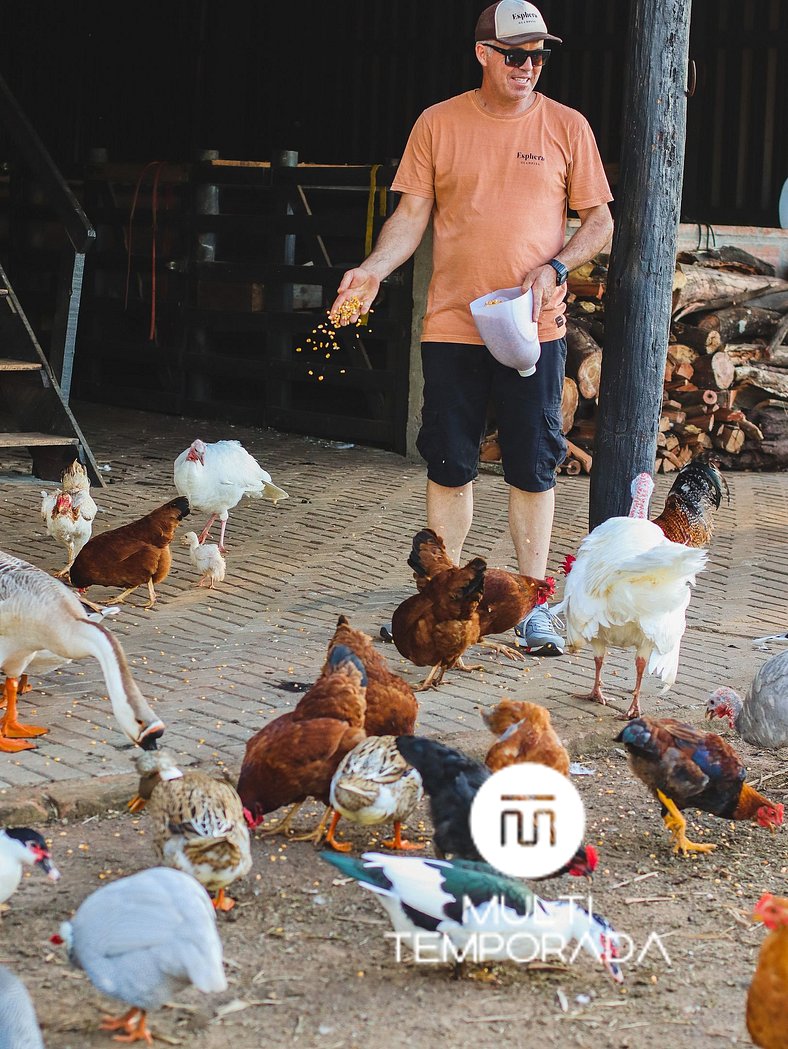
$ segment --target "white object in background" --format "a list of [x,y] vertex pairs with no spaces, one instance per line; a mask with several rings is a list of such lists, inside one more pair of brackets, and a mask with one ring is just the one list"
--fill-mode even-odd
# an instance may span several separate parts
[[[494,290],[470,302],[470,309],[478,330],[488,349],[499,362],[515,369],[524,377],[534,374],[541,351],[539,342],[537,324],[532,320],[533,300],[531,289],[523,295],[521,287]],[[493,300],[502,300],[492,305],[486,305]]]
[[780,225],[781,229],[788,229],[788,178],[783,184],[779,199],[778,209]]

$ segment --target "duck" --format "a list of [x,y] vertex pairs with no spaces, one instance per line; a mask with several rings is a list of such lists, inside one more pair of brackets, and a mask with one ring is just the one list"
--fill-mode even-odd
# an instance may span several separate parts
[[189,547],[189,555],[191,563],[201,575],[195,586],[206,586],[212,589],[215,584],[223,581],[226,573],[226,561],[219,549],[218,543],[205,543],[201,544],[196,532],[190,530],[182,538],[182,545]]
[[51,941],[66,946],[71,964],[84,970],[95,988],[131,1007],[121,1017],[105,1017],[100,1029],[122,1033],[115,1038],[121,1041],[153,1040],[147,1024],[147,1013],[174,999],[185,987],[192,986],[205,994],[227,990],[221,942],[217,931],[215,912],[206,890],[191,875],[169,867],[157,866],[100,886],[82,902],[71,920],[63,922]]
[[20,724],[17,718],[17,699],[21,677],[39,653],[46,651],[67,660],[93,656],[100,664],[116,721],[131,741],[144,749],[154,749],[164,730],[164,724],[154,713],[133,678],[120,642],[102,623],[89,620],[77,595],[61,582],[30,563],[0,551],[0,665],[5,675],[4,694],[7,710],[0,723],[0,751],[13,752],[36,748],[28,739],[47,733],[46,727]]
[[240,798],[231,784],[199,770],[183,772],[178,768],[172,753],[163,749],[139,754],[135,762],[141,778],[137,795],[129,803],[130,811],[135,812],[147,807],[153,826],[153,842],[159,863],[189,873],[213,895],[213,905],[217,910],[230,911],[236,902],[224,892],[228,886],[248,873],[251,867],[250,837]]
[[486,863],[366,852],[360,858],[323,850],[320,857],[374,895],[388,915],[395,933],[413,948],[430,936],[432,961],[439,958],[459,963],[455,975],[461,974],[464,961],[528,961],[565,951],[572,941],[595,957],[616,984],[624,981],[619,962],[618,935],[606,919],[579,906],[574,899],[544,900],[521,881],[505,876]]
[[330,788],[330,802],[334,812],[325,843],[340,851],[350,851],[352,844],[336,842],[334,834],[341,816],[364,827],[393,822],[394,838],[382,843],[386,847],[398,850],[418,849],[422,846],[403,840],[401,827],[423,797],[423,785],[420,773],[404,759],[397,748],[395,735],[368,737],[346,754],[334,773]]
[[0,1049],[45,1049],[35,1010],[29,994],[23,982],[6,968],[0,966]]
[[783,651],[767,660],[757,671],[745,698],[730,686],[724,686],[711,693],[707,700],[705,717],[710,720],[714,718],[727,718],[730,726],[743,739],[750,744],[772,750],[779,749],[788,745],[788,651]]
[[27,827],[0,828],[0,904],[4,904],[13,894],[19,886],[25,866],[38,867],[53,882],[59,881],[60,873],[51,860],[50,851],[42,835],[34,829]]

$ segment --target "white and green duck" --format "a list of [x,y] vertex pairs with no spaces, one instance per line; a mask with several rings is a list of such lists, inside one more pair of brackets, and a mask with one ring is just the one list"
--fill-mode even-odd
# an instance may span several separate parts
[[[435,933],[449,941],[451,947],[438,955],[448,961],[525,961],[553,957],[571,960],[578,949],[584,949],[598,960],[617,984],[623,981],[622,970],[616,961],[618,936],[607,920],[582,908],[575,899],[543,900],[522,882],[499,873],[488,864],[461,860],[447,861],[424,857],[408,857],[369,852],[359,858],[323,851],[321,857],[375,895],[388,914],[395,932],[402,935],[407,947]],[[435,960],[434,946],[430,957]]]

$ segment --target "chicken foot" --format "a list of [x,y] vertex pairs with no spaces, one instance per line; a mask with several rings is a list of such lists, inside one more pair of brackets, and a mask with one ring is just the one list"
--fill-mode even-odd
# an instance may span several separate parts
[[577,697],[591,701],[595,701],[601,705],[607,705],[607,698],[603,693],[601,687],[602,668],[604,660],[604,656],[594,656],[595,672],[595,680],[591,692]]
[[200,544],[204,543],[210,533],[211,528],[219,514],[213,513],[201,532],[198,538]]
[[636,681],[631,704],[624,717],[625,721],[640,717],[639,695],[641,687],[642,680],[646,665],[646,661],[644,657],[637,656],[635,660],[636,674]]
[[217,912],[220,911],[227,912],[233,909],[236,905],[236,900],[226,894],[224,888],[220,888],[215,897],[212,898],[212,903],[214,908]]
[[497,653],[505,656],[510,659],[517,660],[515,659],[525,660],[526,654],[516,647],[502,643],[486,640],[481,640],[476,643],[480,646],[491,648]]
[[329,806],[325,806],[325,811],[320,821],[313,831],[307,833],[302,835],[295,835],[291,836],[291,840],[296,841],[313,841],[316,846],[320,844],[324,836],[329,816],[333,811]]
[[433,689],[437,689],[441,682],[445,673],[445,669],[440,663],[431,668],[424,681],[418,685],[413,687],[413,692],[423,691]]
[[[7,677],[5,682],[4,697],[6,704],[6,711],[0,723],[0,750],[8,750],[8,741],[46,734],[49,730],[45,727],[23,724],[19,723],[17,716],[17,700],[19,685],[19,678]],[[10,750],[34,749],[34,744],[24,744],[22,745],[11,745]]]
[[712,843],[696,843],[689,840],[686,836],[686,820],[671,799],[658,790],[657,796],[663,806],[667,810],[663,816],[663,821],[668,830],[672,835],[674,840],[673,853],[681,852],[685,857],[690,851],[706,853],[714,850],[717,846]]
[[264,837],[279,834],[286,834],[289,832],[293,819],[303,805],[303,801],[293,804],[286,814],[274,825],[261,831],[260,835]]
[[100,1026],[101,1030],[115,1031],[120,1030],[126,1034],[115,1035],[114,1040],[120,1042],[131,1042],[145,1040],[148,1044],[152,1044],[153,1040],[152,1036],[146,1025],[146,1012],[135,1006],[119,1018],[105,1017]]

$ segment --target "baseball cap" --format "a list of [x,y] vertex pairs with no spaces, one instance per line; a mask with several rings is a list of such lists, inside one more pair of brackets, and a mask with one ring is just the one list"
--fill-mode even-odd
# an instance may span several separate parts
[[475,41],[496,39],[502,43],[514,45],[541,40],[550,40],[562,43],[561,38],[548,33],[545,21],[537,8],[527,0],[500,0],[485,9],[480,15],[475,28]]

